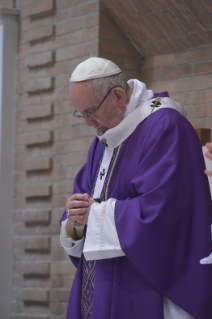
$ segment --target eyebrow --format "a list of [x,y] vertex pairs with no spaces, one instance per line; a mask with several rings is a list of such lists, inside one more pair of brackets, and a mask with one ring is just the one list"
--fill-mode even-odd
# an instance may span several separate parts
[[85,109],[84,112],[88,112],[86,113],[91,112],[89,111],[93,109],[92,108],[93,108],[97,108],[98,106],[96,102],[96,104],[97,106],[94,106],[91,108],[89,109]]

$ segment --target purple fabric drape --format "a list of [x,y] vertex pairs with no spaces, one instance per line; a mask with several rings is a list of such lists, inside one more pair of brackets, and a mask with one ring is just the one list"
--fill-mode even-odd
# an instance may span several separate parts
[[[212,209],[208,181],[203,172],[205,167],[200,144],[196,133],[188,121],[177,111],[170,109],[161,109],[151,115],[137,127],[133,133],[123,143],[110,183],[108,197],[117,199],[115,207],[115,222],[121,246],[127,256],[103,260],[97,260],[96,265],[95,287],[93,296],[92,319],[126,319],[163,319],[163,296],[165,296],[197,319],[212,319],[212,265],[200,265],[199,260],[210,254],[212,247],[210,229],[212,218]],[[104,150],[103,145],[95,138],[89,151],[87,162],[78,174],[75,180],[74,192],[91,194],[91,190],[97,169]],[[80,319],[82,259],[71,258],[77,268],[75,279],[73,284],[68,307],[67,318]]]

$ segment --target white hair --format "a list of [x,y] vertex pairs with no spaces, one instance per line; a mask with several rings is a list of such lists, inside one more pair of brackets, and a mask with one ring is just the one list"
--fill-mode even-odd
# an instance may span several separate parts
[[94,95],[95,93],[95,95],[104,94],[102,93],[106,94],[109,90],[111,88],[116,87],[120,87],[125,91],[126,95],[128,94],[129,86],[127,82],[127,77],[122,72],[111,76],[104,77],[90,80]]

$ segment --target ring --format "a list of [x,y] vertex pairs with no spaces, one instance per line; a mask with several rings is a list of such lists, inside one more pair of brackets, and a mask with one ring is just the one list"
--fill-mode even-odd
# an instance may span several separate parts
[[67,209],[66,212],[67,212],[67,216],[70,216],[69,209]]

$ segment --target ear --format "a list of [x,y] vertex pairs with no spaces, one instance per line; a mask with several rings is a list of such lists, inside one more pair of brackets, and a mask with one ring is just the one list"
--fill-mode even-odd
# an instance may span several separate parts
[[114,89],[114,95],[118,106],[122,108],[126,106],[126,96],[125,91],[120,87],[118,87]]

